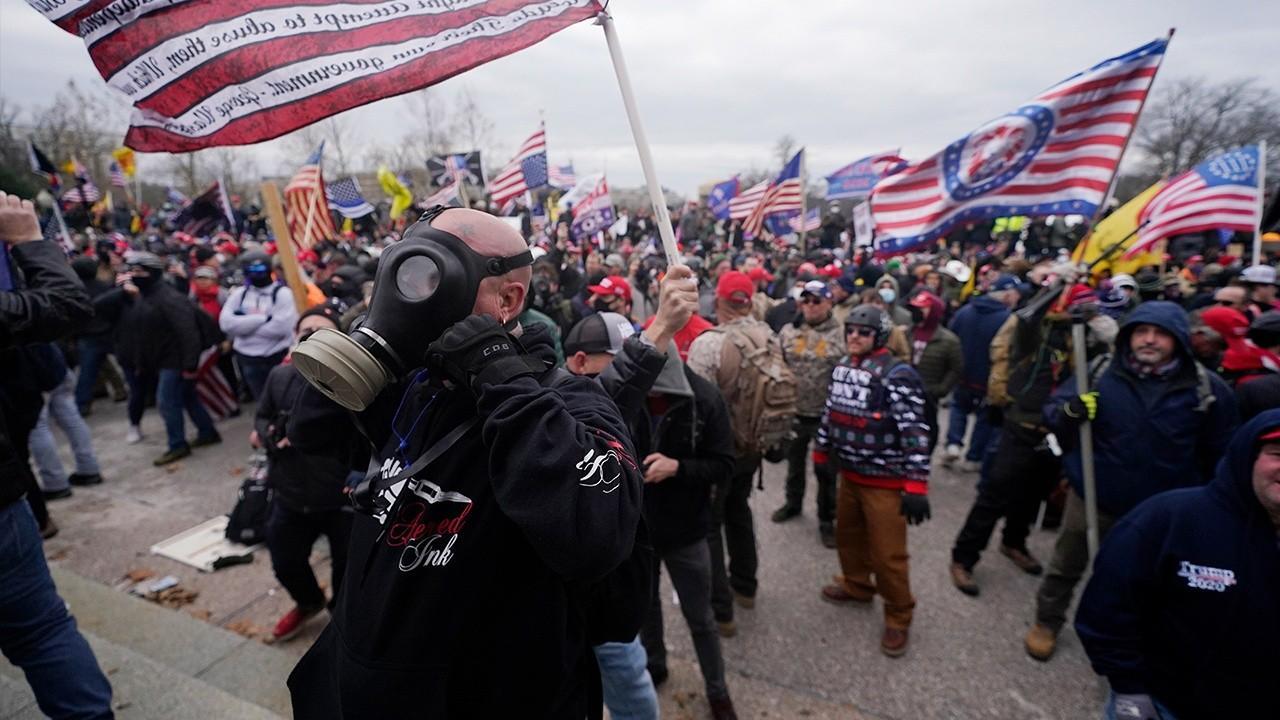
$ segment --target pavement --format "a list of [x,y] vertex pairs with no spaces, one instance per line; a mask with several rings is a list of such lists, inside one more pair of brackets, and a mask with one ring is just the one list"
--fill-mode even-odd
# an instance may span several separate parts
[[[723,642],[730,689],[742,718],[836,718],[896,720],[946,718],[1063,720],[1098,716],[1106,686],[1091,672],[1075,634],[1066,629],[1051,663],[1039,663],[1026,656],[1020,640],[1029,626],[1037,583],[992,549],[975,571],[983,595],[971,599],[952,588],[947,571],[950,546],[973,498],[977,475],[953,473],[937,464],[931,483],[932,521],[910,530],[911,578],[918,605],[907,656],[894,660],[880,654],[881,607],[835,607],[819,599],[819,589],[838,570],[835,552],[819,545],[811,480],[803,516],[779,525],[768,517],[782,502],[785,465],[765,465],[763,491],[752,492],[761,562],[756,608],[737,611],[738,635]],[[121,718],[268,717],[290,715],[284,679],[323,627],[323,615],[288,643],[269,644],[270,627],[293,605],[272,575],[266,550],[257,552],[254,563],[207,573],[149,553],[150,545],[230,510],[247,466],[251,409],[218,425],[225,441],[166,468],[153,468],[150,461],[165,449],[159,414],[150,408],[143,420],[144,442],[128,445],[123,405],[99,399],[89,419],[106,482],[50,504],[61,533],[45,545],[61,589],[111,677]],[[658,690],[664,717],[695,720],[709,717],[695,654],[666,578],[662,586],[671,678]],[[163,607],[126,595],[130,574],[177,575],[182,590],[173,607]],[[15,669],[0,662],[0,719],[38,717]],[[1053,533],[1036,531],[1029,542],[1033,553],[1046,563],[1051,553]],[[322,540],[311,559],[323,586],[328,587],[328,553]],[[195,710],[178,712],[170,701],[176,694],[191,698]]]

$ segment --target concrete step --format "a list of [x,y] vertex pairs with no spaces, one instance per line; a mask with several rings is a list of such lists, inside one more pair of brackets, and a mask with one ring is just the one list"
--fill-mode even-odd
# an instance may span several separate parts
[[[237,718],[273,720],[291,715],[285,680],[296,661],[296,657],[191,617],[182,612],[170,610],[55,567],[51,569],[60,594],[67,603],[111,681],[119,718]],[[42,718],[19,670],[0,659],[0,720]]]

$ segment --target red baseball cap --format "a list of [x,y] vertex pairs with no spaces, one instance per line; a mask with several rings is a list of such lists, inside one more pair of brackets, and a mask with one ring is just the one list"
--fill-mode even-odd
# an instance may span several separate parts
[[1267,432],[1266,432],[1258,437],[1259,442],[1278,440],[1280,440],[1280,428],[1275,428]]
[[614,296],[622,298],[629,301],[631,298],[631,288],[628,282],[620,276],[605,276],[598,285],[589,285],[587,289],[590,293],[603,296]]
[[717,282],[716,291],[717,298],[737,304],[749,304],[755,291],[755,286],[748,274],[738,271],[730,271],[721,275]]
[[773,274],[769,273],[766,269],[760,266],[750,268],[746,276],[752,281],[764,280],[767,281],[772,281],[774,278]]

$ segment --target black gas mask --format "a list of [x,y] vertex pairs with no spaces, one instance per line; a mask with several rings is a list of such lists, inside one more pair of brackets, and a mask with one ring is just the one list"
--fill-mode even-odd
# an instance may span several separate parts
[[357,412],[365,409],[389,382],[426,363],[427,347],[451,326],[471,314],[481,281],[533,264],[529,250],[507,257],[487,257],[475,252],[460,238],[431,226],[431,221],[448,208],[434,205],[405,233],[401,241],[381,254],[368,313],[362,324],[349,335],[325,328],[317,332],[294,351],[293,362],[308,381],[337,403]]

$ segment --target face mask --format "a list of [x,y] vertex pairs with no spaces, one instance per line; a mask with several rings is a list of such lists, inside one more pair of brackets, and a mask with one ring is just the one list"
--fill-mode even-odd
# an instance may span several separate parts
[[348,335],[327,328],[319,331],[294,352],[294,363],[309,382],[334,401],[353,411],[363,411],[393,379],[425,364],[427,347],[451,326],[472,313],[481,280],[532,265],[533,257],[529,250],[507,257],[486,257],[475,252],[458,237],[430,226],[431,221],[447,208],[438,205],[426,211],[397,244],[382,253],[365,322]]
[[879,288],[878,293],[887,305],[893,304],[896,298],[896,292],[891,288]]
[[612,302],[607,299],[597,299],[592,305],[593,309],[598,312],[612,312]]
[[132,274],[131,282],[142,291],[148,290],[154,286],[158,279],[158,275],[152,274],[135,274]]
[[245,269],[245,276],[249,283],[255,287],[262,288],[266,287],[272,283],[272,277],[269,268],[259,265],[254,265]]

